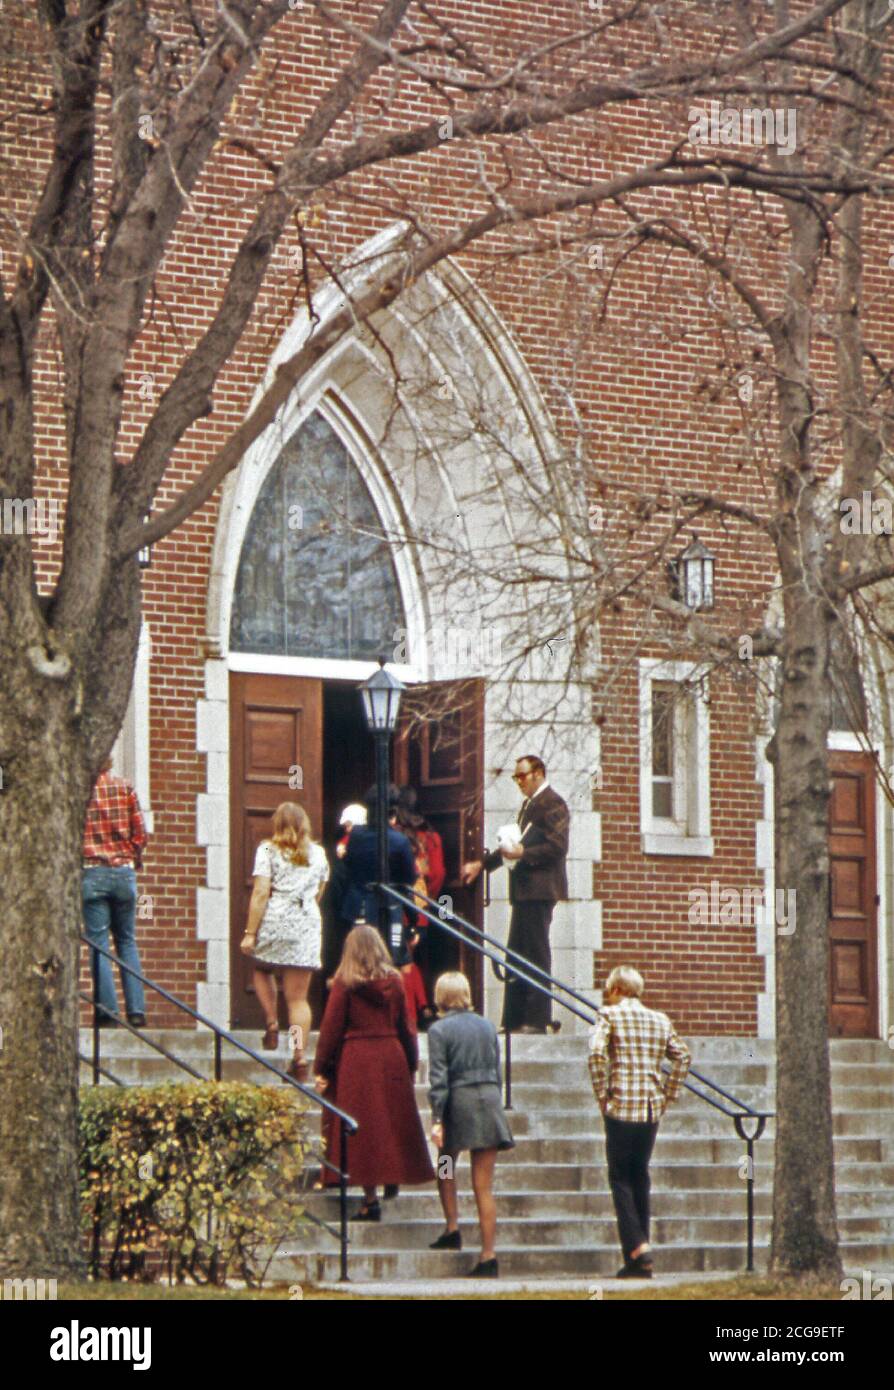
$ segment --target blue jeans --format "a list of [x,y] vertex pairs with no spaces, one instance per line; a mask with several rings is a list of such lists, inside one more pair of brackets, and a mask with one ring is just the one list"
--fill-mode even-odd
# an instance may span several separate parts
[[[109,950],[109,928],[114,936],[114,951],[126,965],[141,970],[135,935],[137,892],[136,872],[131,866],[84,868],[82,872],[82,899],[86,934],[91,942]],[[117,1016],[117,1004],[111,963],[106,956],[91,952],[96,994],[99,1003]],[[127,1015],[146,1013],[142,983],[123,968],[121,974]]]

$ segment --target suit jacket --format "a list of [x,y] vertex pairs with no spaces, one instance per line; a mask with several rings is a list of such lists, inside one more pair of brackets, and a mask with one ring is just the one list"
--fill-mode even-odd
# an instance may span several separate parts
[[[537,900],[554,902],[568,898],[566,867],[569,835],[569,812],[567,804],[548,784],[526,804],[520,820],[520,827],[524,834],[522,844],[523,854],[509,874],[509,898],[512,903]],[[498,849],[485,857],[484,866],[490,871],[504,863]]]
[[[625,997],[619,1004],[605,1007],[590,1036],[589,1069],[594,1092],[603,1112],[612,1118],[632,1122],[658,1122],[669,1103],[677,1097],[690,1065],[691,1055],[687,1046],[676,1034],[673,1024],[665,1014],[647,1009],[636,997]],[[669,1076],[661,1071],[661,1062],[666,1057],[673,1061]]]

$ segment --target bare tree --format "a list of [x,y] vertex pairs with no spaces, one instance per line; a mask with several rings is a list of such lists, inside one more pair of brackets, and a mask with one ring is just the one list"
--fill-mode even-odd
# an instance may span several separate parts
[[[865,148],[885,24],[883,5],[827,0],[790,20],[783,3],[775,20],[762,5],[736,4],[733,30],[710,4],[683,6],[673,22],[645,3],[607,13],[569,3],[549,37],[489,40],[472,13],[460,26],[436,4],[394,0],[363,6],[282,0],[43,1],[3,7],[10,67],[7,122],[35,122],[40,177],[8,156],[4,207],[5,266],[0,307],[2,369],[2,497],[21,508],[35,500],[38,383],[57,353],[65,429],[65,522],[58,568],[42,584],[28,526],[0,535],[2,841],[0,863],[8,895],[0,983],[3,1195],[0,1199],[0,1263],[5,1274],[78,1272],[76,997],[80,838],[90,786],[124,718],[137,648],[141,601],[137,550],[169,533],[207,501],[308,373],[348,333],[377,330],[378,316],[432,269],[493,239],[501,255],[523,254],[528,231],[591,241],[593,210],[611,208],[634,226],[633,250],[664,243],[694,258],[748,306],[773,348],[778,417],[777,504],[763,517],[709,494],[682,497],[689,514],[720,514],[757,527],[775,544],[781,566],[786,635],[757,634],[763,649],[781,652],[785,679],[777,739],[778,879],[797,887],[804,930],[779,958],[785,988],[800,982],[780,1006],[780,1042],[790,1043],[817,1089],[812,1144],[797,1156],[800,1094],[781,1073],[780,1119],[776,1264],[785,1270],[827,1269],[835,1263],[827,1050],[817,984],[826,958],[821,914],[829,635],[836,601],[886,577],[889,567],[860,541],[825,546],[809,441],[817,408],[809,380],[811,297],[835,217],[855,239],[861,199],[888,194],[885,139]],[[162,267],[216,158],[250,158],[260,181],[215,311],[199,334],[185,332],[179,364],[133,449],[122,427],[124,391],[145,331],[155,320]],[[277,366],[241,424],[219,440],[206,467],[170,499],[171,458],[212,410],[214,387],[244,339],[280,243],[295,233],[302,251],[299,285],[312,325],[300,349]],[[787,280],[779,306],[764,307],[722,247],[692,242],[662,211],[699,188],[779,200],[788,217]],[[757,91],[839,121],[822,153],[789,160],[700,151],[679,134],[686,103]],[[387,258],[322,322],[313,308],[322,285],[339,285],[346,268],[313,228],[313,210],[347,195],[380,221],[399,215],[406,230]],[[549,136],[633,105],[659,111],[654,156],[621,172],[595,172],[573,140],[564,163]],[[300,15],[303,41],[336,63],[335,75],[292,138],[274,148],[263,115],[276,98],[276,64]],[[848,424],[842,463],[847,487],[871,477],[880,457],[864,428],[859,313],[839,367]],[[411,194],[417,168],[434,159],[466,181],[467,195],[445,215],[428,217]],[[614,602],[617,574],[589,535],[576,562]],[[859,257],[841,266],[843,305],[860,296]],[[240,92],[257,102],[259,131],[229,115]],[[691,633],[692,618],[671,600],[654,605]],[[575,526],[562,524],[560,546],[575,550]],[[585,641],[586,609],[573,618]]]

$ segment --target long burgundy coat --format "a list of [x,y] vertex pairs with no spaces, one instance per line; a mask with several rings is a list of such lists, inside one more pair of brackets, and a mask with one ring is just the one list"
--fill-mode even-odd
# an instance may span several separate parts
[[[314,1073],[331,1081],[325,1096],[358,1121],[359,1131],[347,1140],[347,1169],[351,1184],[367,1188],[387,1184],[416,1184],[432,1181],[435,1175],[415,1099],[412,1074],[418,1065],[417,1039],[409,1026],[402,978],[395,973],[349,990],[336,977],[321,1024],[314,1062]],[[340,1121],[325,1125],[328,1160],[340,1164]],[[324,1179],[329,1185],[338,1181],[331,1169],[325,1169]]]

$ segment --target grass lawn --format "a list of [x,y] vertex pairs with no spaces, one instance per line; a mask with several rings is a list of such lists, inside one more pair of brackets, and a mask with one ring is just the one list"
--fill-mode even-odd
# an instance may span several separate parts
[[[602,1301],[800,1301],[805,1299],[840,1302],[842,1295],[838,1285],[808,1286],[756,1276],[740,1276],[720,1281],[692,1282],[638,1290],[610,1288],[614,1281],[603,1281]],[[298,1290],[298,1285],[280,1285],[260,1290],[136,1284],[97,1282],[59,1286],[59,1299],[83,1301],[258,1301],[283,1301],[291,1299],[290,1289]],[[588,1299],[586,1291],[561,1290],[556,1292],[500,1293],[464,1296],[447,1294],[418,1301],[580,1301]],[[377,1301],[347,1290],[343,1292],[321,1291],[305,1285],[300,1296],[306,1301]],[[417,1301],[401,1295],[399,1301]]]

